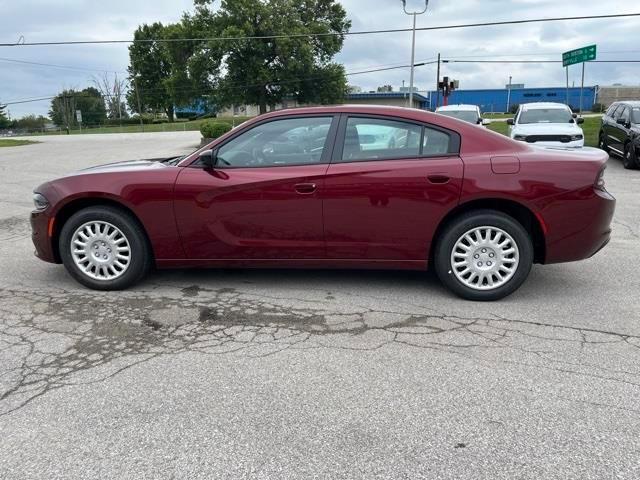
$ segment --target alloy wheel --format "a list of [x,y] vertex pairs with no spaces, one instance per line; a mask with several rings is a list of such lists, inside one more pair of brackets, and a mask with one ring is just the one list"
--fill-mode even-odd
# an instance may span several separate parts
[[513,237],[503,230],[492,226],[480,226],[469,230],[459,237],[452,250],[450,259],[452,270],[458,280],[466,286],[476,290],[490,290],[498,288],[508,282],[516,272],[519,264],[519,249]]
[[93,279],[105,281],[113,280],[123,275],[127,270],[131,262],[131,249],[129,241],[122,231],[112,224],[104,221],[92,221],[82,225],[72,234],[70,247],[74,263],[83,274]]

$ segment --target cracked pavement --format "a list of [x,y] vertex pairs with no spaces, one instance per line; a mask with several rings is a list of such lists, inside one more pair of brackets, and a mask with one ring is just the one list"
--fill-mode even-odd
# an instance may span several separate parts
[[607,187],[618,200],[612,242],[587,262],[534,267],[526,284],[512,296],[496,304],[465,302],[449,295],[429,272],[263,270],[183,270],[155,272],[135,288],[125,292],[91,292],[74,283],[60,266],[46,264],[33,257],[28,222],[32,189],[44,180],[96,163],[185,152],[198,143],[197,132],[180,133],[53,137],[38,138],[43,144],[0,149],[0,172],[5,182],[0,199],[0,478],[474,478],[638,478],[640,474],[640,311],[638,265],[640,254],[640,172],[623,171],[619,158],[610,159],[606,175]]

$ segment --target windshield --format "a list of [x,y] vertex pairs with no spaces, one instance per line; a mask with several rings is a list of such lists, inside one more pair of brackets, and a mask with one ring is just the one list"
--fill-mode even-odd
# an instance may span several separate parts
[[631,110],[631,122],[635,124],[640,124],[640,107],[633,107]]
[[561,108],[549,108],[547,109],[537,108],[522,111],[519,118],[518,123],[522,124],[543,123],[570,123],[573,119],[571,112],[567,109]]
[[448,110],[444,111],[437,112],[443,115],[455,118],[466,121],[472,123],[477,123],[479,117],[478,116],[477,112],[473,111],[465,110]]

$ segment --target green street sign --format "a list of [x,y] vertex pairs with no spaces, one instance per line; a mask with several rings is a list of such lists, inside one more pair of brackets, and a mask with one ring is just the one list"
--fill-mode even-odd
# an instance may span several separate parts
[[591,45],[582,48],[566,52],[562,54],[563,66],[564,67],[571,65],[588,61],[595,60],[596,58],[596,45]]

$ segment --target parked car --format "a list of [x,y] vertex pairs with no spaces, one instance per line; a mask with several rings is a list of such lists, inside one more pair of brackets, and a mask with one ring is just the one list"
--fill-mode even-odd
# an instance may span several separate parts
[[599,147],[607,152],[611,152],[622,156],[624,168],[633,169],[640,168],[640,101],[614,102],[602,117],[602,122],[599,134]]
[[482,125],[488,125],[492,122],[488,119],[483,119],[481,112],[479,107],[475,105],[459,104],[457,105],[453,105],[443,106],[436,108],[436,113],[459,119],[470,123]]
[[514,118],[506,120],[510,126],[509,133],[512,139],[542,146],[584,147],[584,134],[580,124],[584,123],[584,119],[576,116],[567,105],[558,103],[540,102],[521,104],[519,107]]
[[615,199],[604,188],[603,171],[608,156],[601,150],[539,149],[457,119],[413,109],[367,106],[299,108],[269,113],[252,120],[187,156],[159,161],[128,161],[90,168],[40,185],[35,191],[31,221],[37,257],[48,262],[63,263],[71,276],[87,287],[100,290],[123,289],[141,280],[150,267],[315,267],[425,269],[432,266],[444,284],[456,294],[471,300],[496,300],[514,292],[525,280],[533,263],[567,262],[591,257],[609,241]]

